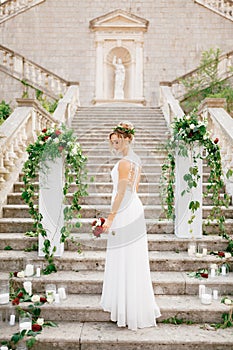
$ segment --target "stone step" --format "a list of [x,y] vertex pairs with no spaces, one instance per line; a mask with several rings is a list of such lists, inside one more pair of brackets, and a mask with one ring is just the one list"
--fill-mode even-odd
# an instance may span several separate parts
[[[207,331],[205,324],[193,324],[192,326],[184,324],[177,325],[165,324],[159,323],[157,327],[146,328],[135,331],[131,331],[126,328],[118,328],[114,322],[65,322],[63,321],[58,323],[58,327],[55,328],[45,327],[40,335],[37,336],[37,342],[32,348],[36,350],[65,350],[63,349],[72,350],[131,350],[175,350],[179,349],[186,350],[190,350],[190,346],[194,350],[229,350],[233,348],[233,337],[231,328],[223,329],[219,329],[214,332]],[[4,339],[10,339],[11,336],[18,331],[18,326],[11,327],[7,326],[3,326]],[[191,319],[190,314],[188,319]]]
[[[33,220],[30,218],[0,218],[0,232],[11,233],[15,232],[17,226],[17,232],[22,233],[33,230]],[[158,233],[162,234],[167,233],[173,233],[174,229],[172,221],[168,220],[160,219],[146,219],[147,229],[147,233]],[[81,223],[81,228],[74,228],[72,232],[80,232],[80,230],[86,233],[90,232],[91,224],[95,218],[81,218],[83,219],[78,219],[78,222]],[[208,234],[219,234],[219,229],[215,221],[211,223],[210,222],[209,226],[205,227],[205,232]],[[226,219],[225,223],[225,227],[226,233],[231,234],[232,230],[233,219]],[[71,221],[75,224],[77,222],[76,218]]]
[[[198,297],[199,296],[181,295],[178,296],[174,295],[159,295],[155,297],[160,308],[162,316],[158,320],[159,323],[168,318],[173,317],[177,317],[189,320],[195,323],[217,322],[221,322],[222,313],[229,311],[229,306],[225,305],[218,300],[209,305],[202,305]],[[67,299],[61,303],[57,304],[49,304],[47,303],[41,306],[41,316],[42,318],[57,322],[71,321],[80,322],[106,322],[110,321],[110,315],[108,312],[104,312],[99,304],[100,302],[100,294],[81,294],[77,295],[73,294],[68,296]],[[7,305],[1,307],[2,310],[7,309]]]
[[[188,246],[189,241],[195,241],[197,245],[200,243],[206,244],[208,252],[213,251],[224,251],[228,244],[225,239],[218,235],[210,235],[208,236],[204,235],[201,240],[197,239],[195,240],[191,239],[179,238],[173,234],[169,233],[170,234],[147,234],[148,244],[148,251],[154,251],[158,250],[163,251],[187,252]],[[94,239],[91,233],[72,233],[72,239],[68,239],[65,243],[65,250],[72,251],[77,251],[78,247],[82,251],[90,250],[99,251],[106,250],[107,244],[107,235],[103,235],[100,239]],[[30,248],[31,249],[36,245],[38,241],[38,237],[29,237],[24,235],[24,233],[6,233],[2,232],[0,235],[0,250],[4,250],[5,247],[10,246],[14,250],[22,250]]]
[[[215,263],[222,264],[225,260],[212,255],[208,255],[200,258],[188,256],[187,252],[157,251],[150,251],[149,253],[150,267],[151,271],[195,271],[202,268],[209,268],[210,264]],[[91,251],[83,251],[80,253],[68,251],[65,251],[62,257],[55,258],[55,263],[59,271],[72,271],[93,270],[104,271],[106,251]],[[1,270],[6,272],[23,270],[27,260],[31,260],[36,264],[43,264],[44,260],[42,257],[38,257],[37,252],[31,252],[17,251],[17,259],[15,259],[15,252],[10,250],[5,252],[5,250],[1,252]],[[229,259],[229,260],[232,265],[233,258]]]
[[[202,279],[190,278],[186,272],[166,271],[152,271],[151,276],[154,293],[156,295],[192,295],[197,296],[199,292],[199,285],[202,284],[212,289],[217,289],[220,296],[231,294],[232,291],[233,275],[232,271],[227,277],[221,276],[214,278]],[[32,290],[33,294],[45,294],[46,284],[55,284],[56,288],[65,287],[67,294],[102,294],[102,288],[104,275],[104,271],[98,271],[86,270],[84,271],[66,271],[65,273],[62,271],[48,275],[42,275],[39,277],[30,277],[32,284]],[[23,281],[29,278],[22,279],[14,278],[19,287],[23,286]],[[7,280],[9,275],[5,272],[1,272],[1,280]]]
[[[109,214],[110,210],[110,205],[96,204],[94,205],[82,205],[81,214],[83,218],[98,217],[102,216],[105,217]],[[3,208],[3,217],[6,218],[25,218],[30,217],[29,211],[29,207],[26,205],[4,205]],[[161,206],[162,205],[144,205],[145,218],[165,218],[165,215]],[[233,218],[233,207],[231,206],[227,208],[223,207],[222,209],[225,216],[225,218]],[[207,218],[209,214],[210,215],[212,207],[210,206],[203,206],[203,219]],[[148,185],[148,190],[152,190],[149,187]]]

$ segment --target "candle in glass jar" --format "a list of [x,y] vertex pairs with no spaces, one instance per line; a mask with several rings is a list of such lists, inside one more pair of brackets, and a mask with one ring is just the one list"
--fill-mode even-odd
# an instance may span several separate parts
[[24,321],[19,323],[20,333],[22,330],[26,330],[28,331],[32,329],[32,322],[30,321]]
[[11,314],[10,317],[9,325],[12,326],[16,325],[15,324],[15,315],[13,314]]
[[218,299],[218,290],[213,290],[213,299],[216,300]]
[[206,256],[207,254],[207,248],[203,248],[203,256]]
[[199,298],[201,298],[202,294],[205,293],[205,285],[199,285]]
[[226,266],[223,265],[221,268],[221,273],[224,277],[226,274]]
[[32,264],[27,264],[25,270],[25,276],[30,277],[28,276],[33,276],[34,272],[34,265]]
[[211,272],[210,276],[213,277],[215,277],[216,273],[215,275],[215,269],[213,268],[211,268]]
[[3,344],[0,348],[0,350],[8,350],[8,346],[4,345]]
[[212,298],[211,294],[203,293],[201,297],[201,303],[206,305],[211,304],[212,300]]
[[58,293],[61,300],[67,299],[66,298],[66,292],[64,287],[60,287],[59,289],[58,287]]
[[36,270],[36,277],[40,277],[41,273],[41,271],[40,267],[37,267]]
[[23,284],[25,291],[30,295],[32,295],[32,285],[31,281],[25,281]]
[[4,293],[0,294],[0,304],[5,304],[9,303],[9,293]]

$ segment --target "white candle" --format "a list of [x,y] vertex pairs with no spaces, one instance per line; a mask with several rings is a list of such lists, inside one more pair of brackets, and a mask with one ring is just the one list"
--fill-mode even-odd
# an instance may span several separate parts
[[32,295],[32,283],[29,281],[25,281],[23,284],[25,291],[30,295]]
[[24,322],[20,322],[19,324],[20,332],[23,330],[27,330],[27,331],[32,329],[32,322],[30,321],[26,321]]
[[0,349],[1,350],[8,350],[8,346],[4,345],[2,345]]
[[28,276],[33,276],[34,274],[34,265],[30,264],[27,264],[25,270],[25,276],[30,277]]
[[218,299],[218,290],[213,290],[213,299],[216,300]]
[[191,256],[195,254],[196,250],[196,245],[192,244],[190,245],[189,246],[188,251],[188,255]]
[[40,267],[37,267],[36,270],[36,277],[40,277],[41,273],[41,271]]
[[66,298],[66,292],[64,287],[60,287],[59,289],[58,287],[58,293],[61,300],[67,299]]
[[60,304],[60,297],[59,293],[55,293],[55,298],[54,302],[58,304],[59,302]]
[[207,254],[207,248],[203,248],[203,256],[206,256]]
[[9,303],[9,293],[2,293],[4,294],[0,294],[0,304],[5,304]]
[[13,314],[11,314],[10,317],[9,325],[12,326],[16,325],[15,324],[15,315]]
[[205,285],[199,285],[199,298],[201,298],[202,294],[205,293]]
[[213,268],[211,268],[211,275],[210,273],[211,277],[215,277],[215,269]]
[[226,274],[226,266],[222,266],[221,269],[221,273],[224,277]]
[[205,305],[211,304],[212,298],[211,294],[209,294],[203,293],[201,297],[201,303],[203,304],[207,304]]

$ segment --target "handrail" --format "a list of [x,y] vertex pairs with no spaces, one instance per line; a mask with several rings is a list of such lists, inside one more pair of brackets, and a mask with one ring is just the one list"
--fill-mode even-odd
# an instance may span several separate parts
[[[229,78],[233,75],[233,69],[231,72],[231,68],[233,68],[233,51],[224,54],[219,57],[218,74],[219,78],[223,80]],[[181,82],[183,80],[191,77],[195,77],[200,70],[200,67],[197,68],[175,79],[169,83],[172,89],[172,92],[175,97],[176,98],[181,101],[183,98],[185,94],[186,90],[184,86]]]
[[180,119],[184,114],[184,113],[180,105],[178,100],[176,99],[172,93],[171,87],[169,87],[169,83],[168,83],[162,82],[164,83],[160,83],[160,106],[163,112],[166,121],[169,128],[175,116]]
[[233,1],[231,0],[194,0],[194,2],[206,7],[224,17],[232,21],[233,21]]
[[73,85],[79,85],[79,82],[70,82],[62,78],[48,70],[33,62],[27,59],[23,56],[1,45],[0,46],[0,69],[7,74],[23,82],[24,81],[35,88],[41,90],[47,95],[55,99],[59,98],[66,93],[68,86]]
[[7,196],[18,176],[23,164],[26,159],[27,155],[25,151],[28,144],[32,142],[36,139],[36,133],[44,128],[48,128],[55,124],[59,124],[63,123],[69,126],[79,104],[79,87],[74,85],[69,87],[66,94],[59,102],[53,116],[42,107],[37,100],[27,99],[17,99],[18,106],[14,111],[0,127],[0,147],[1,151],[0,156],[0,217],[1,215],[1,209],[6,200]]
[[32,7],[37,5],[45,1],[46,0],[5,0],[7,1],[2,1],[0,4],[0,23],[1,23],[17,15],[18,14],[23,12],[31,8]]

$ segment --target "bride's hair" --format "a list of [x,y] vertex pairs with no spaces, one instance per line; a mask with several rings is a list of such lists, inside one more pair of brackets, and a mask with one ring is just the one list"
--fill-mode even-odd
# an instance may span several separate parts
[[114,135],[115,135],[119,138],[124,139],[128,138],[130,142],[132,142],[134,138],[134,135],[135,131],[134,127],[132,123],[128,121],[121,121],[113,130],[109,135],[109,140],[111,140],[111,136]]

